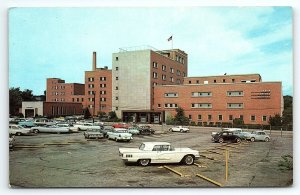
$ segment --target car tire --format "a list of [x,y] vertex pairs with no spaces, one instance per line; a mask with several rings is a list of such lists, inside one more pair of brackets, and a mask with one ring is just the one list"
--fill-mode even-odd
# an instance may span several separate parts
[[19,136],[22,134],[19,132],[17,132],[16,135]]
[[180,129],[180,132],[183,133],[183,129]]
[[119,139],[115,138],[115,141],[118,142],[118,140]]
[[193,165],[194,163],[194,156],[192,155],[186,155],[183,159],[183,163],[186,165]]
[[265,140],[263,141],[268,142],[271,140],[268,138],[269,137],[265,138]]
[[142,166],[148,166],[150,163],[150,159],[141,159],[137,162]]
[[236,141],[236,143],[241,143],[241,139],[239,138],[237,138]]
[[39,133],[39,130],[38,129],[34,129],[33,131],[35,134]]
[[252,136],[250,139],[251,142],[254,142],[255,140],[254,136],[253,138]]
[[223,138],[219,138],[218,142],[221,143],[225,142],[224,141],[224,139]]

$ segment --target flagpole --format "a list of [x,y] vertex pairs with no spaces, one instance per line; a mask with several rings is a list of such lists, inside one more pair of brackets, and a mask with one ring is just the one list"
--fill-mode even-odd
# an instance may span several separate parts
[[173,49],[173,35],[171,36],[172,38],[171,42],[172,40],[172,51]]

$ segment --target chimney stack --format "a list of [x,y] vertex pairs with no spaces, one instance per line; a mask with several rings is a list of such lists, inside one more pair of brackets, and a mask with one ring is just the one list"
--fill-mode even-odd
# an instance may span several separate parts
[[96,56],[96,52],[93,52],[93,68],[92,66],[93,69],[91,70],[95,71],[96,70],[97,62]]

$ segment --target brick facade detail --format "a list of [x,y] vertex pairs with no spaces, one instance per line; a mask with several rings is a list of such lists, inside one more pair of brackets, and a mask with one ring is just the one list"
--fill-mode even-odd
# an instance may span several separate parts
[[268,124],[269,117],[278,114],[282,114],[283,108],[283,100],[281,88],[281,82],[258,82],[256,83],[229,83],[188,85],[184,85],[170,86],[172,85],[158,86],[154,87],[154,110],[160,111],[165,110],[166,114],[174,116],[176,114],[175,107],[182,107],[189,118],[197,124],[222,123],[226,122],[231,123],[234,118],[239,118],[242,116],[245,124]]

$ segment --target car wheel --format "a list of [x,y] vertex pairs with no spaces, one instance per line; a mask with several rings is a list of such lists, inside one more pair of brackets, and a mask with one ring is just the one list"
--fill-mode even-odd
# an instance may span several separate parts
[[253,137],[249,139],[251,140],[249,141],[254,142],[255,140],[255,138]]
[[183,131],[183,129],[180,129],[181,134]]
[[19,132],[17,132],[16,135],[19,136],[22,134]]
[[39,133],[39,130],[38,129],[34,129],[33,131],[35,134]]
[[270,140],[267,136],[264,141],[266,142],[270,142],[268,141]]
[[115,138],[115,141],[118,142],[118,140],[119,139]]
[[236,141],[236,143],[241,143],[241,139],[239,138],[237,138]]
[[224,141],[224,139],[223,138],[219,138],[218,142],[221,143],[225,142]]
[[183,160],[184,164],[189,165],[195,164],[194,163],[194,157],[191,155],[186,155]]
[[141,166],[145,166],[149,165],[150,161],[149,159],[141,159],[140,158],[139,163]]

